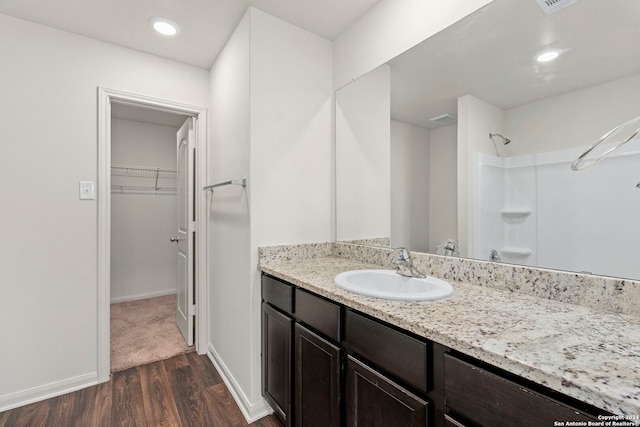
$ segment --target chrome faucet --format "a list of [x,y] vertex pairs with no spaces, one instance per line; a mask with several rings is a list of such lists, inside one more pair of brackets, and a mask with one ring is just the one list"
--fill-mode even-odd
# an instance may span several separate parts
[[398,257],[391,262],[395,265],[396,273],[408,277],[420,278],[424,278],[427,276],[421,272],[413,265],[413,261],[411,257],[410,252],[405,248],[397,248]]
[[458,245],[457,241],[451,240],[449,240],[445,243],[444,248],[444,255],[457,256],[459,255],[458,249]]

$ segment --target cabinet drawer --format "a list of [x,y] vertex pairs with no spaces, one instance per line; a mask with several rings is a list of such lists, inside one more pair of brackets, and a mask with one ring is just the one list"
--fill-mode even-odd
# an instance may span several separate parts
[[444,362],[445,380],[445,404],[457,418],[471,421],[473,425],[497,427],[502,426],[513,426],[515,420],[519,426],[525,427],[552,426],[555,421],[587,421],[595,418],[576,409],[559,402],[503,377],[449,355],[445,354]]
[[296,307],[295,316],[298,321],[304,323],[329,338],[335,341],[340,341],[340,314],[341,310],[339,305],[331,302],[300,289],[295,289],[295,295]]
[[265,301],[289,314],[293,314],[293,286],[272,277],[263,274],[262,279],[262,299]]
[[360,356],[376,365],[381,369],[395,376],[423,392],[427,393],[427,347],[426,343],[352,311],[347,309],[345,319],[345,339],[349,352]]

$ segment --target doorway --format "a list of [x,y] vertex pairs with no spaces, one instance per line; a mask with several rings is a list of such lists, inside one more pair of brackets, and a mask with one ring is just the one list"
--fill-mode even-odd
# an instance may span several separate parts
[[[134,222],[145,221],[145,216],[158,220],[153,214],[155,205],[170,205],[170,198],[140,198],[146,195],[172,192],[172,171],[176,175],[176,133],[173,132],[173,150],[166,146],[153,153],[148,152],[153,141],[146,141],[142,131],[161,133],[162,126],[171,128],[186,120],[190,122],[195,143],[193,147],[194,158],[191,206],[193,210],[193,260],[189,263],[193,279],[191,315],[195,316],[196,308],[200,307],[200,314],[196,316],[191,331],[196,351],[201,354],[206,352],[206,222],[198,220],[206,217],[204,198],[207,194],[201,190],[205,180],[206,109],[165,100],[98,87],[99,106],[98,171],[98,359],[98,382],[108,381],[110,372],[110,314],[111,302],[139,300],[146,297],[156,297],[176,293],[177,274],[171,274],[177,268],[177,249],[169,240],[170,235],[156,229],[145,232],[157,240],[160,236],[166,240],[166,246],[153,249],[147,254],[137,248],[134,262],[127,264],[112,249],[127,251],[127,246],[136,240],[133,235],[140,231]],[[124,276],[132,277],[141,272],[138,268],[142,263],[153,263],[153,257],[170,257],[173,250],[176,262],[161,262],[164,281],[152,276],[145,278],[134,278],[135,283],[123,281]],[[121,197],[126,192],[134,192],[137,206],[126,208]],[[119,168],[119,173],[129,173],[128,182],[111,181],[112,168]],[[112,237],[117,228],[129,220],[133,222],[126,227],[132,235]],[[122,144],[115,139],[127,133],[129,139]],[[142,218],[126,217],[134,212]],[[173,275],[173,284],[166,280],[168,275]],[[175,214],[179,211],[176,197]],[[139,138],[139,146],[131,141]],[[174,220],[174,233],[178,224]],[[163,226],[167,227],[166,217]]]
[[178,269],[175,244],[169,238],[175,234],[178,217],[176,135],[184,122],[191,119],[187,116],[113,102],[111,111],[111,206],[110,327],[110,365],[113,372],[171,357],[192,350],[176,325],[176,302]]

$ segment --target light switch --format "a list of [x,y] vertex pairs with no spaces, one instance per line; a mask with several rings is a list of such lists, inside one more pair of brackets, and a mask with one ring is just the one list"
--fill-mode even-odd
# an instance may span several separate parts
[[94,200],[95,198],[95,186],[93,181],[80,181],[79,190],[80,188],[80,199],[83,200]]

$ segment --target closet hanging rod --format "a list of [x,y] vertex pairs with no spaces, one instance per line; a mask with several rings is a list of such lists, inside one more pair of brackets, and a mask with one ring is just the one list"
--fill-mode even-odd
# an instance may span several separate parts
[[214,188],[228,185],[239,185],[243,187],[246,187],[246,178],[242,178],[237,180],[231,180],[211,185],[203,187],[203,190],[209,190],[213,192]]

